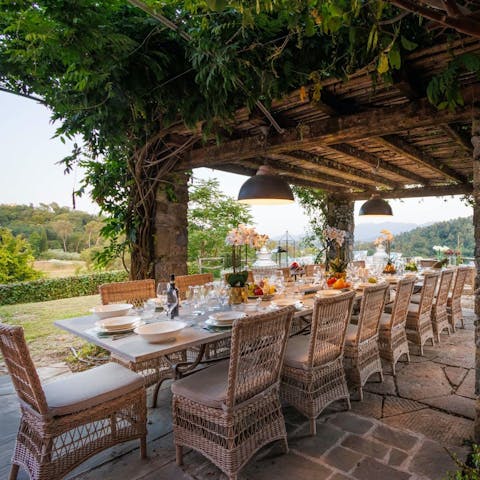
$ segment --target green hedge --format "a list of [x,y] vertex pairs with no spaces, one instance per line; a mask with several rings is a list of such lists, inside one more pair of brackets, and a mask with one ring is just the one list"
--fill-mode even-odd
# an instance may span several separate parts
[[106,272],[60,278],[44,279],[26,282],[7,284],[0,284],[0,305],[8,305],[20,303],[42,302],[43,301],[97,294],[99,285],[106,283],[124,281],[128,279],[128,274],[124,271],[113,271],[111,272]]

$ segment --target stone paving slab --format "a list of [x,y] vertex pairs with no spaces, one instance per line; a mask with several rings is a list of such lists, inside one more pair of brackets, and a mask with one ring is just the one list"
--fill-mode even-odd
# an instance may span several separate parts
[[[444,478],[447,471],[455,470],[455,464],[445,450],[445,446],[464,458],[468,450],[461,443],[473,433],[472,408],[474,396],[474,371],[470,366],[474,360],[472,314],[467,312],[467,328],[450,336],[442,335],[442,344],[427,348],[425,357],[412,356],[412,363],[398,362],[397,367],[397,378],[392,377],[390,367],[385,365],[385,383],[378,383],[376,375],[366,384],[363,402],[352,401],[352,411],[344,412],[345,402],[333,403],[318,420],[317,437],[311,438],[306,418],[287,405],[284,410],[290,448],[288,456],[283,454],[279,443],[264,448],[251,460],[241,474],[239,480],[272,478],[290,480],[297,478],[336,480],[375,479],[379,478],[423,480]],[[186,452],[184,468],[176,467],[171,424],[171,395],[169,387],[166,383],[160,393],[159,408],[149,411],[148,440],[149,460],[140,460],[137,441],[118,446],[101,453],[84,463],[67,478],[78,480],[154,480],[172,479],[187,480],[222,480],[226,478],[212,463],[196,452]],[[10,465],[10,459],[19,418],[18,405],[8,376],[0,376],[0,413],[2,417],[0,440],[0,478],[7,478]],[[49,381],[67,373],[62,363],[39,369],[41,376]],[[27,480],[27,474],[21,470],[17,480]]]

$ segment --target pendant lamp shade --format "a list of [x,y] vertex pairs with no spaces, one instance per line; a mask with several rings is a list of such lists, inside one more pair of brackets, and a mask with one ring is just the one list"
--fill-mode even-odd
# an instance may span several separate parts
[[258,170],[256,175],[248,179],[241,187],[238,196],[238,202],[253,205],[279,205],[293,203],[294,199],[293,193],[289,185],[279,176],[275,174],[272,169],[267,166],[261,166]]
[[359,212],[359,216],[393,216],[393,213],[391,207],[388,202],[382,199],[379,194],[372,194],[371,198],[362,205]]

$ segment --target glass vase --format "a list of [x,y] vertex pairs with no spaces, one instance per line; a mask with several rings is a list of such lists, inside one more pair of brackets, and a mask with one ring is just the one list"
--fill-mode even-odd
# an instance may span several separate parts
[[248,296],[247,287],[234,286],[229,289],[229,304],[232,305],[236,305],[247,302],[248,300]]

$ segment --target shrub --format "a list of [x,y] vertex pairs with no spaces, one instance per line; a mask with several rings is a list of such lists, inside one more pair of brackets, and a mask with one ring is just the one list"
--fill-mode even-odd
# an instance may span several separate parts
[[128,274],[124,271],[114,271],[60,278],[44,279],[26,282],[7,284],[0,284],[0,305],[8,305],[20,303],[40,302],[50,300],[97,294],[99,285],[106,283],[124,281],[128,279]]
[[74,252],[65,252],[60,249],[49,249],[49,250],[42,252],[38,259],[47,260],[55,259],[60,260],[81,260],[81,256],[80,253]]

